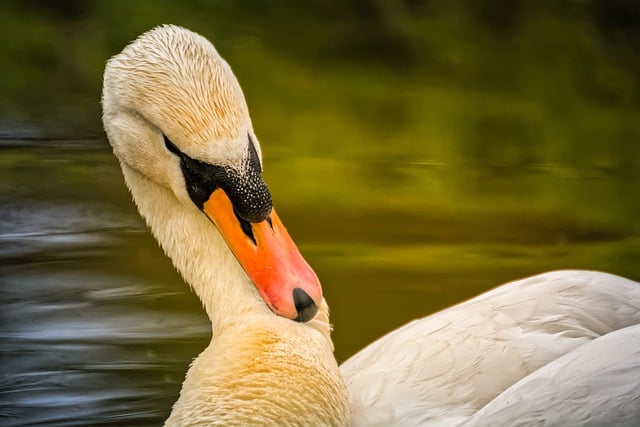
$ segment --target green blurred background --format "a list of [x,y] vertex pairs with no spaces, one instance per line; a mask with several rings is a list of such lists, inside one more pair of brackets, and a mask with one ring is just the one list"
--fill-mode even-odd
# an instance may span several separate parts
[[[333,312],[337,356],[341,360],[387,330],[512,278],[556,268],[602,269],[640,279],[640,4],[636,1],[516,1],[504,0],[482,1],[178,1],[18,1],[4,0],[0,9],[0,59],[0,130],[2,138],[51,139],[94,137],[108,150],[101,128],[99,99],[104,62],[140,33],[162,23],[180,24],[209,38],[232,67],[243,87],[264,152],[265,176],[284,221],[321,278]],[[83,184],[95,181],[109,203],[131,206],[114,160],[107,153],[100,166],[73,164],[44,169],[38,178],[19,175],[23,185],[41,185],[51,173],[64,184],[56,189],[81,200]],[[16,177],[27,163],[39,161],[43,152],[27,154],[15,148],[1,152],[4,170]],[[169,263],[158,254],[158,263]]]

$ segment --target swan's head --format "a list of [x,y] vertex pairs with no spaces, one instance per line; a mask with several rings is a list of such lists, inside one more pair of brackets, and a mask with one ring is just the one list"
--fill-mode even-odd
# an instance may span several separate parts
[[191,209],[197,209],[210,218],[256,287],[265,302],[277,315],[306,322],[314,317],[322,299],[321,287],[315,274],[302,257],[272,208],[271,195],[262,177],[261,149],[254,133],[243,93],[229,66],[219,55],[211,43],[199,35],[177,26],[162,26],[145,33],[108,61],[104,76],[103,101],[103,122],[110,142],[122,166],[169,190],[179,202]]

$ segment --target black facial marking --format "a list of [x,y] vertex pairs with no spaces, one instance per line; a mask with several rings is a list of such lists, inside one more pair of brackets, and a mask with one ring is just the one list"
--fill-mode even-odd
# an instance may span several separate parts
[[[257,223],[266,219],[271,211],[272,207],[272,202],[269,190],[261,175],[261,165],[253,143],[249,136],[248,153],[247,159],[241,171],[225,166],[214,165],[194,159],[184,153],[163,134],[165,144],[168,150],[178,156],[189,196],[199,209],[203,208],[204,203],[208,200],[212,192],[218,188],[223,189],[231,201],[237,216],[247,222]],[[250,235],[245,232],[248,236],[254,240],[252,234]]]
[[248,133],[249,147],[248,145],[249,155],[249,167],[255,169],[259,172],[261,173],[262,169],[260,161],[257,153],[255,147],[255,145],[250,135]]

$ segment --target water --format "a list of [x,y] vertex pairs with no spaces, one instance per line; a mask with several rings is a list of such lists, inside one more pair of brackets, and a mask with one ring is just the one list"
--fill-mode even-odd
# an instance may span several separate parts
[[[190,361],[207,345],[211,330],[198,302],[157,247],[135,211],[107,143],[103,138],[71,140],[5,138],[0,144],[0,262],[2,369],[0,384],[0,423],[4,426],[60,425],[159,425],[168,414]],[[500,215],[502,205],[496,203],[491,210],[472,202],[468,208],[429,212],[377,203],[373,195],[365,203],[366,208],[350,208],[347,202],[311,208],[288,201],[287,187],[271,186],[282,218],[322,281],[332,312],[337,358],[343,360],[373,339],[411,319],[453,304],[509,279],[555,268],[598,268],[640,279],[640,244],[637,234],[579,219],[581,215],[565,215],[555,222],[552,216]],[[507,193],[515,192],[524,179],[550,181],[558,187],[588,185],[626,188],[624,174],[558,174],[532,167],[519,171]],[[406,164],[411,174],[426,174],[434,180],[447,181],[484,171]],[[275,183],[288,171],[286,158],[265,156]],[[338,167],[354,168],[357,162],[339,158]],[[611,214],[629,217],[629,211],[619,210]]]
[[[4,162],[0,233],[0,286],[3,295],[1,304],[2,378],[0,389],[0,424],[7,426],[48,425],[157,425],[166,417],[179,389],[187,364],[205,345],[211,330],[198,304],[163,257],[130,206],[112,201],[128,197],[119,182],[117,167],[104,141],[8,141],[2,149]],[[107,193],[95,190],[106,180],[115,190]],[[67,177],[56,182],[58,173]]]

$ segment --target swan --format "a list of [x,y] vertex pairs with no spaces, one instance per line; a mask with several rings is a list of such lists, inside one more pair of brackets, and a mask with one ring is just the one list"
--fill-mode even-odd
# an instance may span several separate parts
[[261,149],[252,126],[242,91],[229,66],[206,38],[176,26],[161,26],[144,33],[106,63],[102,99],[104,128],[136,206],[163,250],[202,302],[212,324],[212,338],[207,348],[190,364],[179,395],[165,426],[237,425],[347,425],[349,416],[347,393],[333,353],[328,312],[317,277],[301,255],[272,207],[271,195],[262,177]]
[[230,425],[467,425],[635,425],[640,417],[640,283],[606,273],[583,271],[557,271],[511,282],[458,305],[410,323],[390,333],[358,352],[339,367],[333,355],[328,310],[318,279],[295,246],[272,207],[271,196],[262,176],[261,148],[253,129],[241,88],[228,65],[205,38],[178,26],[164,25],[144,33],[106,63],[102,98],[104,127],[136,205],[159,244],[200,300],[213,325],[210,345],[192,362],[165,426]]

